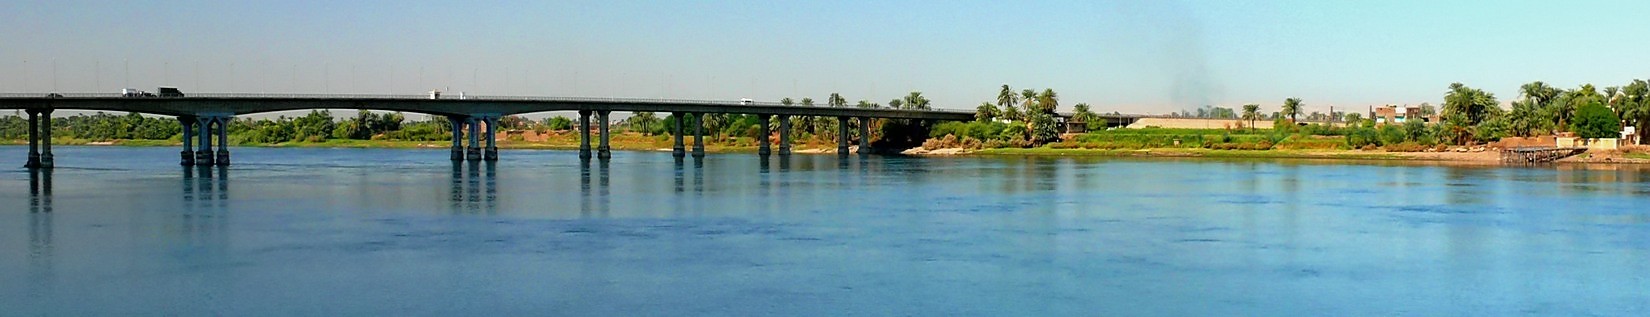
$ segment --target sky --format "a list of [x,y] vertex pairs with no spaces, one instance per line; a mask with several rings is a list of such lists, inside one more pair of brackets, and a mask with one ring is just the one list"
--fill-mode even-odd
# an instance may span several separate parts
[[117,92],[122,88],[179,87],[186,92],[419,94],[434,89],[478,95],[504,95],[771,100],[810,97],[821,102],[831,93],[881,103],[919,90],[941,108],[968,109],[994,98],[1001,85],[1059,92],[1062,111],[1083,102],[1099,112],[1158,114],[1211,105],[1233,107],[1252,102],[1274,110],[1288,97],[1303,98],[1308,112],[1386,104],[1440,103],[1449,83],[1459,82],[1491,92],[1505,101],[1516,99],[1519,84],[1540,80],[1559,87],[1622,85],[1636,78],[1650,78],[1650,1],[827,1],[305,1],[0,1],[0,92]]

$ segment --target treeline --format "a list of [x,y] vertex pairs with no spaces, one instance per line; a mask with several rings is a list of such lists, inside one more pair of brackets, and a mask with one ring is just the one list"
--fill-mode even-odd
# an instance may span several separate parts
[[[283,116],[272,119],[237,118],[229,123],[230,142],[241,144],[271,144],[297,141],[320,142],[330,139],[433,141],[450,140],[450,124],[443,118],[425,121],[408,122],[401,113],[374,113],[362,110],[354,117],[336,120],[329,111],[319,110],[300,117],[292,118]],[[93,141],[130,140],[181,140],[183,127],[175,118],[143,116],[135,113],[120,115],[99,112],[92,114],[80,114],[52,119],[53,137]],[[0,140],[26,140],[28,131],[26,115],[0,117]]]
[[[1000,86],[995,102],[982,102],[976,109],[976,120],[971,122],[947,122],[936,125],[929,132],[930,141],[942,140],[948,134],[960,144],[977,145],[988,147],[1033,147],[1060,141],[1062,130],[1058,121],[1056,111],[1060,101],[1058,95],[1054,90],[1046,88],[1040,92],[1033,89],[1024,89],[1016,92],[1007,84]],[[1070,120],[1076,124],[1094,124],[1103,128],[1104,123],[1086,104],[1080,103],[1073,106],[1075,112]],[[926,142],[925,147],[936,147],[932,142]]]
[[231,139],[240,143],[269,144],[299,141],[306,142],[322,142],[329,139],[424,141],[443,141],[451,139],[451,124],[444,118],[436,117],[423,121],[407,122],[402,113],[377,113],[361,110],[353,117],[338,120],[325,110],[315,110],[304,116],[293,118],[283,116],[272,119],[238,119],[231,122],[229,129]]
[[[94,114],[80,114],[64,117],[52,117],[53,138],[62,137],[98,141],[103,141],[124,139],[161,140],[172,139],[181,135],[181,126],[176,119],[168,117],[147,117],[136,114],[117,115],[99,112]],[[18,113],[13,116],[0,117],[0,139],[13,140],[26,140],[28,133],[27,114]]]

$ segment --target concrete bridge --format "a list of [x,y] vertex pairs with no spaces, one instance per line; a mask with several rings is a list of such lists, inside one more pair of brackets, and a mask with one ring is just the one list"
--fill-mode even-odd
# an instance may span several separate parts
[[[56,110],[116,111],[175,116],[182,123],[184,137],[181,161],[183,165],[229,165],[226,128],[233,116],[280,111],[320,109],[356,109],[413,112],[446,117],[453,125],[451,159],[456,160],[498,160],[494,128],[502,116],[551,111],[578,111],[581,135],[580,158],[592,157],[591,114],[597,117],[596,156],[602,159],[610,158],[608,116],[614,111],[671,113],[675,119],[673,154],[678,157],[685,157],[683,122],[689,119],[695,144],[691,150],[694,157],[704,156],[702,115],[711,113],[759,115],[762,134],[768,135],[770,118],[777,117],[781,137],[778,154],[790,155],[789,116],[812,116],[835,117],[839,120],[838,151],[846,156],[850,139],[849,120],[856,118],[862,122],[859,136],[869,136],[868,120],[875,118],[965,121],[974,119],[973,111],[791,106],[769,102],[602,98],[438,96],[424,95],[315,95],[293,94],[191,94],[180,97],[131,97],[118,94],[79,94],[38,93],[34,94],[0,94],[0,110],[17,109],[27,112],[30,126],[28,167],[52,167],[54,163],[51,147],[50,114]],[[759,154],[766,156],[772,152],[767,138],[760,138]],[[213,151],[214,138],[218,147]]]

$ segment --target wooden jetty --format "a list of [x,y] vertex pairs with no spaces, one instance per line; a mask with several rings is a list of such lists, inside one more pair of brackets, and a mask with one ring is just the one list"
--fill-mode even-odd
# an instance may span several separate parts
[[1581,147],[1514,147],[1501,149],[1501,162],[1511,164],[1525,164],[1546,163],[1585,152],[1588,149]]

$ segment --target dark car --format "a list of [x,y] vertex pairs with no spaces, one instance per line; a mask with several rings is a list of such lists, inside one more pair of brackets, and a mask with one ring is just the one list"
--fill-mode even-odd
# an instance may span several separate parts
[[184,95],[178,88],[174,87],[158,87],[157,92],[159,97],[173,97],[171,98],[180,97],[184,97]]

